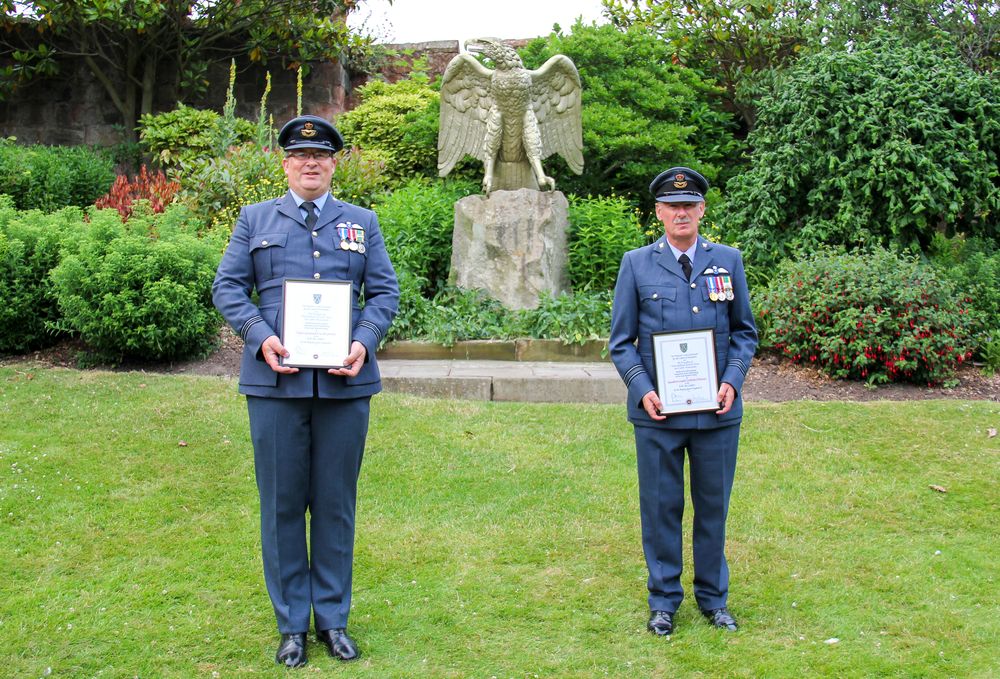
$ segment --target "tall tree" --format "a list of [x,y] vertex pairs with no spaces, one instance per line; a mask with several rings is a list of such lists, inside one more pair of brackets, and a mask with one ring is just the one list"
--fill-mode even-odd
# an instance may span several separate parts
[[36,0],[31,2],[0,0],[0,97],[8,96],[37,77],[55,74],[67,60],[81,60],[102,86],[119,113],[130,140],[139,116],[152,111],[153,96],[158,87],[169,86],[180,96],[195,94],[205,87],[205,73],[211,64],[245,54],[253,62],[293,68],[310,61],[362,54],[370,47],[370,40],[349,32],[343,18],[363,0]]
[[657,33],[668,45],[675,60],[718,80],[727,93],[728,103],[739,113],[748,131],[756,122],[756,101],[771,86],[774,70],[792,65],[800,56],[833,46],[847,47],[887,31],[910,45],[939,35],[955,46],[965,62],[977,72],[994,70],[999,56],[997,38],[1000,33],[1000,4],[995,0],[700,0],[603,0],[606,14],[617,27],[640,26]]

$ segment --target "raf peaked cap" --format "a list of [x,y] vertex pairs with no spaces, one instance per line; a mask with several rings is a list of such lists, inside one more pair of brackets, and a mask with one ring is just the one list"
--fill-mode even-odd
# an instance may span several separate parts
[[702,202],[709,187],[707,180],[699,173],[687,167],[674,167],[659,174],[651,183],[649,189],[656,201],[672,203],[685,202]]
[[328,150],[332,152],[340,151],[344,145],[343,137],[331,123],[321,117],[312,115],[304,115],[288,121],[279,132],[278,141],[279,145],[287,151],[305,148],[311,148]]

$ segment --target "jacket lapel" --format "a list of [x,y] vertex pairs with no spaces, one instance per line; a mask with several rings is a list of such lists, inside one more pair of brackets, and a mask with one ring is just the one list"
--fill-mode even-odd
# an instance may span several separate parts
[[683,281],[687,280],[680,265],[675,257],[664,235],[658,242],[653,245],[654,261],[665,270],[675,275]]
[[304,219],[301,214],[301,211],[296,204],[290,192],[287,192],[284,196],[277,201],[276,206],[279,213],[304,226],[305,224]]

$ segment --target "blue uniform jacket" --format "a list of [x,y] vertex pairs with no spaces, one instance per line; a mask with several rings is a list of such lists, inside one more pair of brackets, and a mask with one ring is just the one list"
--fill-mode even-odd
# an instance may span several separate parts
[[[687,281],[665,238],[661,237],[656,243],[627,252],[623,257],[615,289],[609,345],[611,358],[628,389],[628,415],[632,424],[670,428],[707,429],[731,425],[741,422],[743,409],[741,396],[742,386],[757,345],[757,333],[752,314],[742,258],[738,250],[699,238],[691,282]],[[690,330],[714,328],[719,380],[733,386],[737,394],[732,409],[725,416],[717,416],[714,412],[672,415],[662,422],[651,420],[641,405],[642,396],[655,389],[652,350],[652,334],[656,332]],[[734,295],[733,301],[712,301],[706,278],[724,273],[731,277]]]
[[[247,395],[285,398],[296,397],[353,398],[371,395],[382,390],[375,352],[397,311],[399,295],[397,279],[387,253],[376,215],[372,211],[328,197],[312,233],[307,229],[299,208],[289,193],[280,198],[246,206],[241,211],[228,246],[219,266],[213,286],[213,301],[225,319],[245,341],[241,364],[239,392]],[[259,347],[269,335],[281,336],[282,283],[287,278],[322,280],[347,280],[353,282],[352,339],[361,342],[367,350],[366,362],[356,377],[331,376],[324,370],[302,369],[296,374],[278,375],[264,361]],[[364,228],[365,253],[341,249],[337,226],[348,223]],[[251,296],[255,290],[258,297],[257,304]]]

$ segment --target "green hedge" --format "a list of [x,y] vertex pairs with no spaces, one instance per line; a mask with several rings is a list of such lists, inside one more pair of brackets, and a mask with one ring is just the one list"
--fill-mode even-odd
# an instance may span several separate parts
[[107,193],[115,179],[113,160],[108,153],[84,147],[52,147],[40,145],[24,146],[17,145],[10,139],[0,139],[0,191],[11,196],[17,209],[22,210],[37,209],[50,212],[69,206],[85,207],[93,204],[97,198]]
[[49,326],[60,318],[54,291],[48,278],[50,270],[58,264],[62,242],[80,230],[83,213],[77,208],[66,208],[48,215],[37,210],[23,212],[15,210],[11,197],[0,195],[0,300],[0,353],[21,353],[53,344],[59,337],[59,333]]
[[102,360],[117,361],[127,358],[146,360],[182,360],[205,354],[214,346],[221,320],[211,301],[211,287],[221,254],[221,242],[211,238],[197,238],[196,233],[200,222],[183,206],[171,205],[162,215],[136,210],[125,224],[116,210],[99,210],[91,212],[89,224],[81,225],[79,237],[67,242],[62,260],[53,270],[51,276],[62,317],[60,328],[77,333]]

